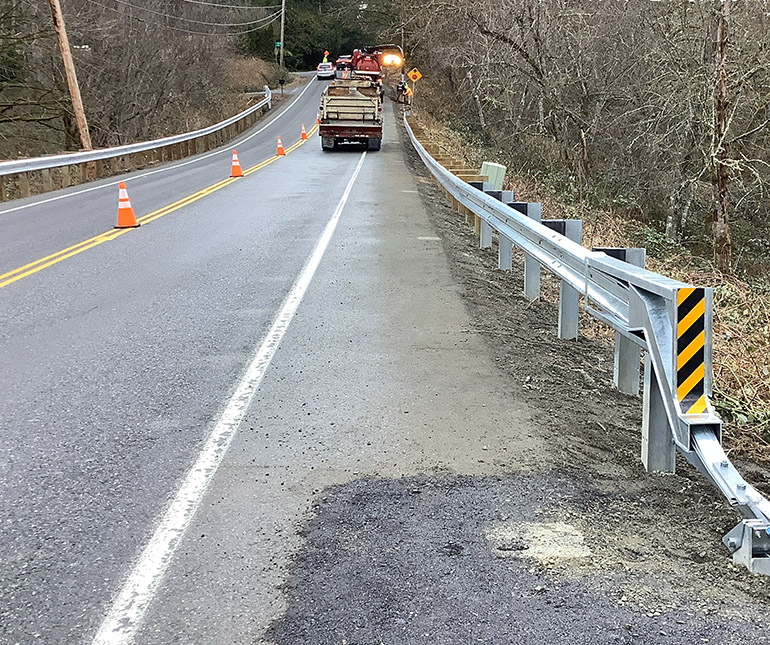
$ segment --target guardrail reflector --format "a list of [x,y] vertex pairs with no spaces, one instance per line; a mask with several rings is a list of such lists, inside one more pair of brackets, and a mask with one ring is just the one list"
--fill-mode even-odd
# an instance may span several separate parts
[[701,414],[707,411],[704,387],[705,371],[705,289],[692,287],[678,289],[677,294],[677,397],[683,414]]

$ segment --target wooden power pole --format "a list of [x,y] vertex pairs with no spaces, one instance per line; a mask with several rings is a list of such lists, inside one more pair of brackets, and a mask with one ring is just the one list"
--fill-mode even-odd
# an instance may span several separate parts
[[65,71],[65,73],[73,107],[74,114],[80,138],[81,148],[85,150],[92,150],[92,145],[90,135],[81,96],[67,36],[62,12],[59,0],[49,0],[53,21],[57,36]]
[[285,22],[286,0],[282,0],[281,14],[280,33],[280,56],[279,65],[282,73],[284,69],[284,44],[285,26]]

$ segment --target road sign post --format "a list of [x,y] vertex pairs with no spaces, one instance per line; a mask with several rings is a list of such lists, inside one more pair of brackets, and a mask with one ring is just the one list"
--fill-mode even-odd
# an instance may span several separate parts
[[419,69],[415,67],[407,73],[407,77],[412,81],[412,105],[414,105],[414,98],[416,85],[417,81],[421,79],[422,75],[419,70]]

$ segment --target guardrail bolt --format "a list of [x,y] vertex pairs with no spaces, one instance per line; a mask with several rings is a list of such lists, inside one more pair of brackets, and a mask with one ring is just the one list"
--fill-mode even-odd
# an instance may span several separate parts
[[746,484],[742,482],[738,484],[737,488],[742,491],[745,491],[746,487]]
[[729,464],[728,460],[722,460],[720,463],[720,467],[723,468],[727,468]]

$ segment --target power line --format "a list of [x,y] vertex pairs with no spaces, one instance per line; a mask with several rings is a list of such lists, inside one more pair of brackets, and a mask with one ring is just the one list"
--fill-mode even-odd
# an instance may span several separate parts
[[[107,10],[114,12],[138,22],[158,27],[170,29],[174,31],[195,35],[210,36],[230,36],[247,34],[265,28],[280,18],[281,11],[280,10],[267,17],[269,21],[262,25],[250,29],[231,32],[220,32],[216,33],[190,30],[166,24],[156,23],[149,23],[145,19],[125,14],[116,8],[105,5],[95,0],[86,0],[91,4],[95,5]],[[173,16],[166,16],[172,18],[177,18]]]
[[273,16],[264,17],[256,20],[238,23],[220,23],[196,20],[180,16],[176,16],[133,4],[125,0],[113,0],[119,4],[166,18],[210,26],[234,27],[249,26],[263,22]]
[[273,9],[280,8],[282,5],[239,5],[223,4],[212,2],[208,2],[204,0],[182,0],[192,4],[204,5],[224,8],[241,9]]

